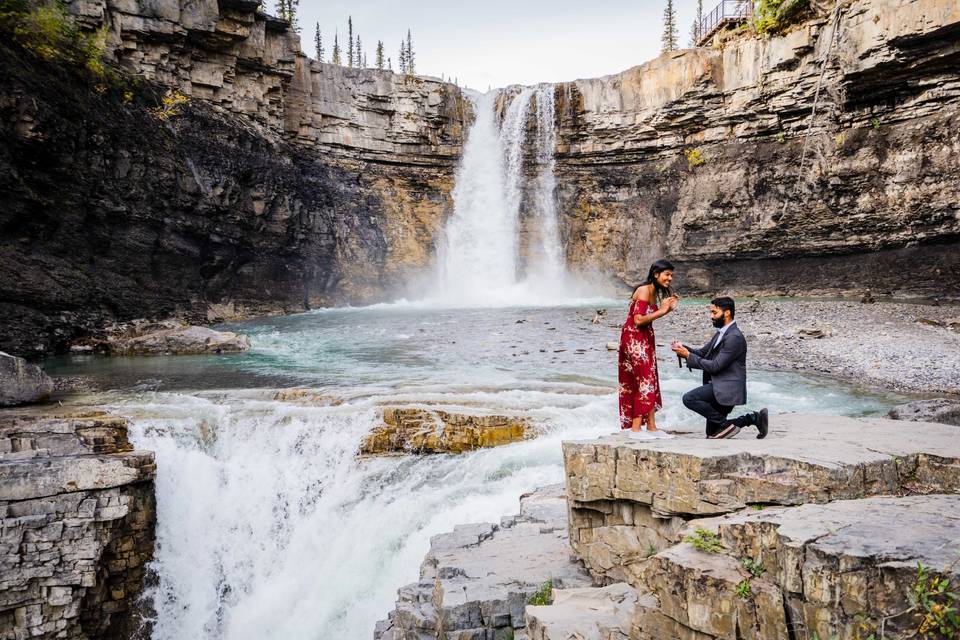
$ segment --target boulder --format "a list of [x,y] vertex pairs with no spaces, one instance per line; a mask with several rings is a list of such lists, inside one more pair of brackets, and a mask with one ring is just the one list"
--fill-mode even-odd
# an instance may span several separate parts
[[889,411],[888,417],[895,420],[904,420],[918,422],[930,422],[960,426],[960,400],[954,400],[942,398],[910,402],[896,406]]
[[175,320],[152,322],[140,320],[112,327],[107,330],[105,337],[87,339],[73,345],[71,351],[78,352],[91,351],[111,355],[191,355],[233,353],[245,351],[251,347],[248,336],[226,331],[218,331],[205,327],[189,325]]
[[50,377],[39,367],[21,358],[0,352],[0,407],[13,406],[43,401],[49,397],[54,391],[54,385]]
[[455,413],[447,411],[405,407],[386,407],[383,413],[384,424],[376,428],[362,440],[360,454],[411,453],[456,453],[507,444],[534,437],[537,431],[528,420],[516,417],[500,415]]

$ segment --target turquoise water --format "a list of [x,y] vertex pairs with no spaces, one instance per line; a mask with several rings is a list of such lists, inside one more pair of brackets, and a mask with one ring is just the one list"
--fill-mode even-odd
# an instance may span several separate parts
[[[616,430],[616,355],[605,343],[617,341],[624,308],[608,303],[609,315],[599,324],[591,324],[595,306],[446,310],[410,305],[322,311],[227,325],[250,336],[254,347],[246,354],[204,357],[113,358],[75,357],[47,363],[53,374],[89,376],[103,391],[77,401],[106,403],[133,420],[132,437],[137,446],[157,451],[158,549],[154,567],[158,580],[150,595],[157,613],[153,636],[159,640],[218,638],[348,639],[372,637],[373,624],[393,607],[396,588],[415,580],[430,537],[463,522],[493,521],[516,510],[521,492],[563,480],[560,441],[594,437]],[[418,456],[359,459],[355,456],[361,437],[378,424],[384,406],[442,407],[449,410],[520,413],[542,426],[544,435],[534,440],[458,456]],[[794,411],[865,415],[885,412],[893,400],[827,379],[752,371],[748,389],[751,406],[767,405],[773,412]],[[683,409],[678,397],[698,383],[697,375],[678,368],[666,345],[660,349],[664,408],[658,420],[662,427],[700,424],[700,419]],[[275,388],[307,387],[341,402],[331,406],[272,400]],[[665,345],[673,338],[668,318],[657,325],[659,341]],[[701,336],[681,336],[693,342],[710,335],[707,326]]]

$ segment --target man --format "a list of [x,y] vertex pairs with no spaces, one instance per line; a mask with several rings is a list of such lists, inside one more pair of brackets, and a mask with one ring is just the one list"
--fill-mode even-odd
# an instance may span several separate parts
[[733,438],[744,427],[751,425],[758,427],[758,438],[764,438],[768,431],[768,413],[766,408],[730,420],[726,419],[735,406],[746,404],[746,366],[747,344],[735,321],[735,301],[728,297],[718,297],[710,302],[710,318],[717,332],[705,346],[699,349],[691,348],[676,341],[672,342],[672,350],[686,360],[689,368],[703,370],[703,385],[686,393],[683,397],[683,402],[686,407],[706,418],[706,434],[709,439]]

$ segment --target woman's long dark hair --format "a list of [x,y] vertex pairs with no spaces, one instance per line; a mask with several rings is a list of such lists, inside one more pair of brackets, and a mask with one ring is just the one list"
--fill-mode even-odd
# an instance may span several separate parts
[[668,270],[675,270],[674,264],[664,259],[658,259],[651,266],[645,281],[637,286],[654,285],[655,297],[658,302],[664,298],[669,297],[672,293],[669,288],[661,286],[655,277],[662,272]]

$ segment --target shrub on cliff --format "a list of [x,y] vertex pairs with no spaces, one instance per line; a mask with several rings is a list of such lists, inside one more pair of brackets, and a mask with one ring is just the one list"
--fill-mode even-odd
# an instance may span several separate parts
[[106,39],[106,27],[94,32],[84,32],[68,12],[64,3],[59,0],[38,3],[27,0],[0,0],[0,33],[6,41],[12,42],[36,56],[48,61],[63,63],[86,70],[102,80],[107,74],[103,56]]
[[809,0],[758,0],[756,7],[753,22],[754,29],[760,34],[781,32],[789,26],[802,20],[807,14],[809,7]]

